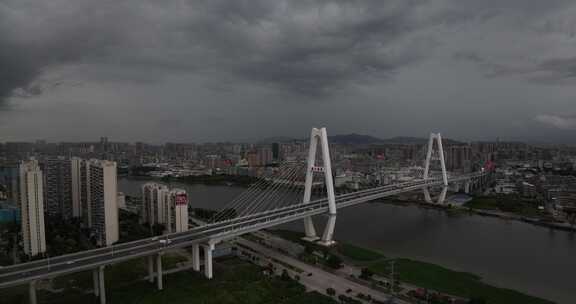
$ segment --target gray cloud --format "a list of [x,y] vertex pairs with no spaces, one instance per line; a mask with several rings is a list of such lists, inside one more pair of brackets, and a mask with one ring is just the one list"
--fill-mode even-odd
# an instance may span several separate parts
[[[189,129],[206,137],[242,138],[246,132],[271,136],[310,125],[331,124],[343,132],[352,124],[356,131],[379,130],[416,135],[432,126],[462,135],[481,136],[485,133],[518,134],[529,130],[512,125],[510,121],[522,122],[535,129],[543,127],[533,119],[540,113],[571,113],[574,97],[572,86],[535,86],[542,83],[565,84],[574,82],[576,7],[573,0],[303,0],[100,0],[0,0],[0,113],[0,117],[2,132],[12,139],[41,137],[82,139],[107,133],[130,139],[140,136],[164,141],[167,133],[175,139],[190,137]],[[108,129],[114,124],[123,126],[121,131]],[[331,101],[329,106],[324,102],[295,102],[311,100]],[[490,126],[485,124],[486,117],[490,117]]]
[[564,115],[546,114],[542,114],[535,117],[535,120],[538,122],[551,127],[563,130],[576,130],[576,115]]
[[[316,97],[329,95],[355,84],[387,78],[400,68],[407,66],[426,56],[433,44],[417,33],[436,27],[463,23],[480,18],[482,22],[509,12],[526,16],[539,15],[570,3],[564,0],[542,1],[537,0],[479,1],[430,0],[426,1],[378,0],[347,1],[337,0],[266,1],[184,0],[162,2],[143,0],[112,1],[70,0],[37,1],[31,0],[1,0],[0,8],[0,101],[16,93],[20,95],[38,94],[43,86],[33,83],[44,70],[57,66],[84,64],[83,76],[112,81],[125,80],[148,81],[176,71],[190,71],[207,74],[218,79],[233,78],[237,81],[248,81],[304,96]],[[509,73],[509,68],[483,60],[481,64],[497,70],[496,74]]]
[[402,48],[410,45],[409,35],[426,24],[426,20],[417,20],[414,15],[415,10],[427,6],[429,1],[344,1],[340,0],[324,1],[233,1],[211,0],[158,2],[149,0],[137,1],[122,1],[56,0],[48,2],[25,0],[1,0],[0,9],[0,99],[5,99],[17,91],[22,95],[41,93],[34,81],[47,69],[63,65],[85,65],[85,76],[115,81],[121,79],[142,78],[137,74],[151,74],[160,75],[177,71],[191,71],[234,78],[238,81],[250,81],[306,96],[326,95],[360,81],[387,77],[398,68],[416,61],[422,55],[419,49]]

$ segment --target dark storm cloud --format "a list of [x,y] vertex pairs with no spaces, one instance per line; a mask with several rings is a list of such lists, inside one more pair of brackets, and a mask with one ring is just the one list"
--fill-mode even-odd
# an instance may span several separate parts
[[533,83],[542,84],[555,84],[559,85],[566,84],[573,85],[576,80],[576,57],[544,59],[539,62],[528,62],[515,65],[511,65],[504,63],[498,63],[480,55],[472,52],[456,52],[453,56],[455,60],[470,62],[476,64],[484,70],[487,77],[520,76]]
[[86,56],[96,57],[108,47],[118,41],[118,28],[106,22],[106,17],[112,17],[109,13],[89,12],[89,6],[80,5],[64,14],[66,10],[56,4],[65,4],[61,1],[56,1],[51,5],[44,5],[29,1],[19,1],[5,0],[0,3],[0,102],[13,94],[21,96],[36,95],[42,93],[42,85],[33,82],[45,69],[55,66],[72,62],[79,63]]
[[542,80],[553,81],[572,80],[576,80],[576,57],[569,58],[560,58],[547,60],[536,67],[535,71],[540,72],[546,74],[546,76],[543,76]]
[[[88,76],[111,80],[134,77],[136,81],[149,69],[149,74],[161,74],[179,70],[206,73],[267,85],[293,93],[312,96],[325,95],[354,83],[387,76],[398,68],[411,63],[421,56],[421,50],[402,47],[412,32],[426,25],[426,20],[419,20],[413,16],[414,10],[427,5],[432,1],[367,0],[363,1],[324,0],[282,1],[257,0],[247,1],[200,0],[192,1],[167,1],[135,0],[121,1],[55,0],[46,2],[27,0],[1,0],[0,5],[0,98],[4,99],[17,92],[24,94],[37,94],[42,86],[34,83],[45,69],[68,64],[99,65],[86,71]],[[136,73],[125,72],[133,68]]]
[[[420,34],[442,26],[458,25],[473,20],[485,22],[503,14],[521,15],[527,21],[569,4],[567,0],[488,0],[484,1],[468,0],[275,0],[182,0],[160,1],[148,0],[102,1],[84,0],[0,0],[0,102],[15,93],[20,95],[39,94],[47,86],[39,81],[39,76],[48,69],[67,65],[84,66],[82,77],[106,81],[123,81],[148,82],[174,72],[192,72],[210,77],[215,81],[247,82],[309,97],[327,96],[356,84],[385,79],[399,70],[427,56],[433,44]],[[517,72],[507,66],[493,62],[478,55],[467,55],[463,52],[455,57],[474,61],[500,74]],[[552,60],[541,67],[557,70],[565,68]]]
[[534,120],[540,123],[557,129],[566,130],[576,130],[576,115],[569,115],[547,114],[540,114],[535,117]]

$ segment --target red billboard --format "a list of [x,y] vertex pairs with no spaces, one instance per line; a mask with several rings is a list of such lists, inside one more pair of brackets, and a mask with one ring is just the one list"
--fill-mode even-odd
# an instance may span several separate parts
[[185,193],[180,193],[175,195],[175,201],[176,205],[187,205],[188,201],[187,198],[187,194]]

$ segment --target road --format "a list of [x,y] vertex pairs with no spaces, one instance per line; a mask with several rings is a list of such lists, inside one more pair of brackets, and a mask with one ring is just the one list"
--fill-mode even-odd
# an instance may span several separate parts
[[[240,238],[236,242],[253,250],[253,252],[267,258],[264,266],[270,262],[280,269],[286,269],[292,276],[296,275],[300,275],[300,282],[312,290],[325,294],[327,289],[331,288],[335,289],[337,295],[343,294],[354,298],[359,293],[370,296],[378,301],[385,302],[389,300],[390,295],[372,289],[365,286],[349,280],[345,278],[313,266],[300,261],[290,256],[283,254],[252,241]],[[299,273],[276,262],[274,260],[290,265],[303,271],[303,273]],[[410,303],[396,298],[394,303],[403,304],[408,304]],[[352,292],[347,293],[348,290],[352,290]]]

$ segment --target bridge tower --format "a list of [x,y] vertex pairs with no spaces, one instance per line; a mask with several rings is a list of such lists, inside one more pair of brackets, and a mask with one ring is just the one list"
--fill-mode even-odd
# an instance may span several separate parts
[[[436,203],[440,205],[444,204],[446,198],[448,187],[448,180],[446,167],[445,162],[445,157],[443,149],[442,141],[442,137],[440,133],[431,133],[429,139],[426,158],[423,179],[427,181],[430,177],[430,164],[433,159],[434,143],[436,142],[438,157],[441,166],[443,182],[443,188],[441,193]],[[427,203],[433,203],[430,194],[428,187],[427,186],[423,188],[424,198]]]
[[442,141],[442,137],[440,133],[431,133],[430,136],[428,146],[426,159],[425,164],[424,175],[423,177],[425,180],[429,179],[430,165],[432,160],[434,145],[434,141],[437,144],[439,160],[441,165],[442,175],[444,186],[448,186],[448,180],[445,162],[445,157],[443,149]]
[[[313,128],[310,137],[309,153],[307,163],[304,195],[303,204],[310,203],[313,185],[313,178],[315,173],[323,173],[327,194],[328,204],[329,208],[328,213],[328,220],[322,237],[319,243],[326,246],[330,246],[334,243],[333,238],[337,212],[335,200],[335,195],[328,140],[326,128]],[[304,239],[311,242],[319,240],[318,239],[312,218],[312,216],[304,218],[305,235]],[[321,148],[321,157],[322,161],[321,166],[317,166],[316,161],[317,148]]]

